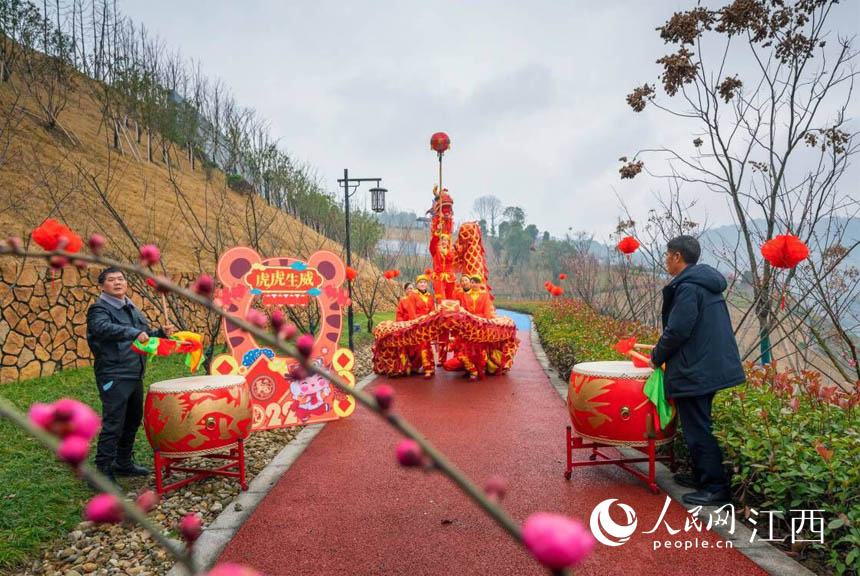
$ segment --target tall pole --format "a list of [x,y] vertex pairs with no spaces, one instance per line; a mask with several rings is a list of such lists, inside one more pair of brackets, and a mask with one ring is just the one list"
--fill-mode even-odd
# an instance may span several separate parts
[[[345,202],[344,207],[345,215],[346,237],[345,247],[346,249],[346,258],[347,266],[351,267],[350,223],[349,194],[349,186],[348,169],[344,169],[344,180]],[[353,340],[353,317],[352,294],[352,281],[348,279],[348,294],[349,298],[348,313],[348,343],[350,351],[354,351]]]
[[438,154],[439,164],[439,193],[441,196],[442,192],[442,161],[443,155],[440,151]]

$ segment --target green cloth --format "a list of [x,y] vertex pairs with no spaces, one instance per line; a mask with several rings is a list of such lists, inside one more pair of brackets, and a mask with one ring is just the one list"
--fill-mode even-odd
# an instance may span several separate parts
[[643,386],[643,392],[656,407],[660,425],[660,429],[665,429],[671,418],[673,409],[666,398],[664,392],[664,376],[662,368],[657,368],[651,374]]

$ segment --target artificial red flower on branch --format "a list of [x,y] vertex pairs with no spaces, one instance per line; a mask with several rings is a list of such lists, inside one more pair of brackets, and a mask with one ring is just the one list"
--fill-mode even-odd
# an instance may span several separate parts
[[60,224],[57,220],[49,218],[31,232],[33,241],[46,251],[63,250],[67,252],[74,253],[79,252],[83,245],[81,238],[64,225]]
[[627,236],[617,243],[617,249],[621,252],[627,255],[628,260],[630,259],[630,255],[636,251],[639,248],[640,244],[638,240],[632,236]]
[[764,243],[760,249],[763,256],[772,266],[785,269],[794,268],[799,263],[809,256],[809,249],[796,235],[777,235],[772,239]]

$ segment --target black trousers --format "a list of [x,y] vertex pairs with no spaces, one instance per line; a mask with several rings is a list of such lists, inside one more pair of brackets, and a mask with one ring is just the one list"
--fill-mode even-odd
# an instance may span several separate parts
[[98,441],[95,462],[98,467],[103,469],[113,466],[114,461],[122,464],[131,461],[136,434],[142,420],[143,412],[143,380],[120,380],[97,384],[102,404],[102,426]]
[[674,398],[680,419],[684,436],[693,461],[694,474],[701,489],[713,492],[718,492],[729,489],[729,484],[726,477],[723,465],[723,456],[717,440],[713,435],[711,429],[711,410],[714,393],[702,396]]

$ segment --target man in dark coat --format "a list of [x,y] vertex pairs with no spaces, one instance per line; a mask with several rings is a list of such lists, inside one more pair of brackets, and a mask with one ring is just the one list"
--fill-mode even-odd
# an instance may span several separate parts
[[[133,351],[132,344],[135,340],[144,343],[149,339],[151,331],[147,321],[126,295],[128,287],[124,273],[118,268],[110,267],[102,271],[98,279],[101,294],[87,312],[87,340],[94,357],[94,371],[102,406],[102,426],[98,441],[95,462],[98,469],[114,481],[116,476],[142,476],[148,474],[148,469],[133,462],[134,441],[143,416],[143,380],[147,357]],[[168,324],[152,335],[160,337],[171,336],[176,329]]]
[[662,323],[663,332],[651,355],[652,366],[665,365],[664,386],[666,397],[674,399],[694,467],[692,476],[676,475],[676,482],[683,486],[697,488],[696,492],[684,495],[683,502],[693,505],[721,505],[730,501],[730,486],[723,467],[721,450],[711,430],[711,406],[716,391],[744,383],[745,377],[726,302],[722,294],[728,285],[725,279],[716,269],[704,264],[697,264],[701,251],[698,241],[690,236],[680,236],[667,243],[666,262],[668,273],[675,278],[663,289]]

